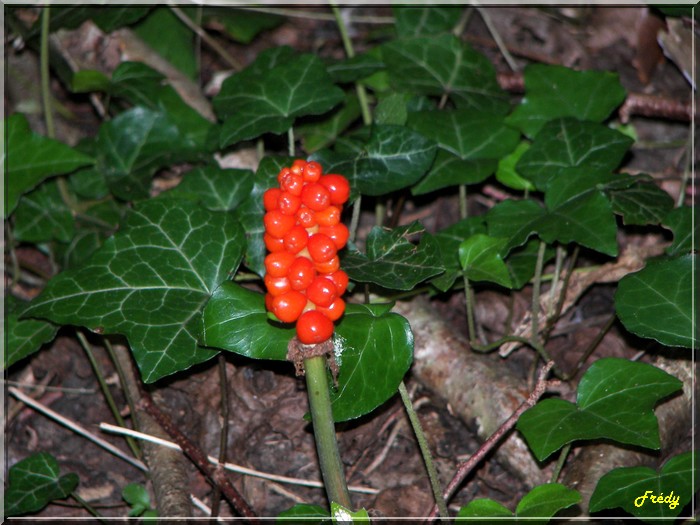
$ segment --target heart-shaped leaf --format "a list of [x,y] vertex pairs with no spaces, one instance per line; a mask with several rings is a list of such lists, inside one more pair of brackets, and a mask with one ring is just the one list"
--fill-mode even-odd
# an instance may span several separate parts
[[340,368],[337,379],[337,388],[331,388],[331,400],[334,419],[339,422],[356,418],[371,412],[395,394],[401,381],[411,365],[413,358],[413,336],[408,321],[402,316],[363,305],[348,304],[344,315],[338,323],[334,337],[335,358]]
[[58,141],[41,136],[32,132],[24,114],[14,114],[9,116],[3,124],[3,132],[6,132],[6,148],[2,157],[3,168],[6,161],[5,176],[5,218],[14,211],[21,195],[33,189],[45,179],[51,176],[69,173],[80,167],[94,163],[94,159]]
[[227,280],[214,293],[204,309],[203,320],[202,344],[209,347],[219,348],[257,359],[286,360],[288,342],[296,335],[293,325],[285,325],[271,321],[265,307],[264,295],[244,288]]
[[434,162],[430,170],[410,191],[415,195],[420,195],[448,187],[462,185],[477,184],[484,181],[495,171],[496,161],[492,159],[464,160],[443,149],[438,149]]
[[5,300],[5,350],[3,367],[5,369],[22,359],[38,351],[43,344],[53,340],[59,328],[53,324],[45,321],[32,319],[20,319],[24,305],[12,295],[6,295]]
[[382,61],[372,54],[357,54],[351,58],[344,59],[327,65],[327,71],[333,81],[337,83],[349,83],[358,81],[384,69],[384,65]]
[[537,232],[539,221],[547,217],[547,211],[533,200],[517,200],[507,199],[492,207],[486,215],[488,228],[488,234],[493,237],[509,239],[504,248],[504,255],[512,249],[525,243],[531,235]]
[[127,336],[144,381],[151,382],[213,357],[217,353],[197,345],[197,338],[201,329],[201,312],[206,302],[217,287],[240,263],[245,242],[241,226],[230,214],[209,211],[189,201],[173,199],[155,199],[139,204],[130,212],[122,229],[107,241],[83,266],[63,272],[52,279],[41,294],[30,303],[24,316],[50,319],[56,323],[82,325],[100,333],[120,333]]
[[529,150],[523,154],[516,166],[518,173],[535,184],[538,189],[545,191],[550,182],[559,176],[566,173],[568,169],[576,167],[587,167],[594,171],[612,171],[617,167],[633,141],[628,137],[601,124],[579,120],[570,117],[554,119],[546,123],[536,137]]
[[459,247],[459,258],[466,277],[472,281],[485,281],[492,282],[508,288],[512,285],[508,269],[503,260],[502,253],[504,248],[507,243],[507,239],[490,237],[483,234],[475,234],[461,243]]
[[658,368],[644,363],[615,358],[605,358],[594,362],[582,378],[578,386],[576,404],[560,399],[551,398],[540,401],[520,417],[517,427],[524,436],[530,448],[541,462],[568,443],[579,440],[608,439],[621,443],[656,449],[660,447],[658,424],[653,408],[660,400],[682,388],[682,382]]
[[217,6],[213,4],[207,4],[198,7],[203,7],[204,22],[208,23],[221,24],[228,35],[237,42],[244,44],[248,44],[252,42],[257,35],[266,30],[274,28],[280,25],[285,19],[285,17],[270,13],[235,8],[231,5],[227,5]]
[[316,55],[308,54],[298,55],[289,48],[274,48],[260,54],[253,64],[224,81],[220,92],[213,101],[216,113],[225,119],[222,129],[220,143],[222,147],[244,140],[252,139],[268,132],[279,134],[289,130],[297,116],[316,115],[327,112],[344,99],[343,91],[334,85],[323,64]]
[[465,7],[442,7],[438,6],[422,7],[415,6],[405,7],[395,7],[393,9],[397,34],[402,37],[425,35],[433,36],[442,32],[448,32],[455,26],[461,15]]
[[467,238],[478,233],[486,234],[486,227],[482,216],[478,216],[466,218],[436,233],[434,238],[440,250],[441,255],[441,259],[445,267],[445,272],[430,280],[431,284],[441,291],[447,291],[455,282],[458,277],[463,274],[459,258],[459,245]]
[[627,188],[609,192],[610,199],[613,211],[623,217],[623,223],[627,225],[636,225],[659,224],[673,208],[673,199],[669,194],[653,183],[645,182],[639,182]]
[[552,517],[562,510],[580,502],[582,497],[578,492],[558,483],[550,483],[537,486],[524,496],[518,504],[514,513],[499,503],[489,498],[481,498],[473,500],[467,505],[461,508],[457,516],[459,518],[527,518],[526,523],[546,524],[551,521]]
[[666,253],[671,256],[683,255],[693,249],[693,237],[696,239],[700,238],[700,224],[697,220],[693,221],[693,217],[694,209],[689,206],[682,206],[669,212],[663,221],[663,225],[669,228],[673,233],[673,243],[667,248]]
[[508,122],[522,130],[529,137],[534,137],[547,121],[561,117],[573,117],[583,120],[603,122],[624,99],[626,94],[616,74],[605,71],[577,71],[561,66],[541,64],[531,64],[525,68],[524,77],[526,94],[521,103],[508,118]]
[[615,297],[615,307],[618,316],[627,330],[642,337],[652,338],[665,345],[692,348],[697,339],[697,326],[694,321],[693,308],[693,299],[698,297],[697,279],[693,279],[695,260],[695,254],[689,254],[672,259],[662,258],[648,261],[644,269],[626,276],[620,280]]
[[349,179],[353,191],[365,195],[377,196],[413,185],[425,174],[432,164],[436,153],[436,145],[430,140],[404,126],[377,125],[372,128],[370,139],[363,145],[356,145],[357,150],[353,153],[324,150],[311,155],[311,159],[320,162],[326,172],[341,173]]
[[447,95],[460,107],[501,114],[507,113],[510,108],[508,97],[502,90],[497,81],[493,64],[483,55],[475,51],[469,44],[450,34],[409,37],[397,39],[382,47],[382,55],[391,82],[397,91],[407,90],[420,94],[440,96]]
[[311,153],[328,146],[334,142],[338,136],[350,126],[361,114],[361,110],[357,97],[352,94],[347,94],[343,103],[331,111],[328,116],[320,120],[315,118],[295,126],[295,135],[300,136],[303,142],[305,151]]
[[616,468],[601,477],[591,497],[589,507],[589,512],[598,512],[606,509],[621,508],[643,521],[651,523],[660,519],[671,520],[679,515],[692,498],[694,491],[698,491],[698,473],[700,466],[697,452],[691,451],[676,456],[666,461],[659,472],[647,467]]
[[498,159],[512,151],[518,143],[520,136],[519,132],[504,123],[504,118],[497,114],[466,109],[459,109],[448,111],[441,110],[427,111],[418,111],[409,114],[408,125],[425,136],[434,139],[441,148],[445,149],[463,159]]
[[342,256],[341,263],[343,268],[353,280],[361,282],[371,282],[389,289],[409,290],[419,283],[444,271],[439,248],[431,234],[424,233],[418,246],[410,242],[408,237],[424,231],[422,225],[417,221],[409,225],[388,230],[375,226],[368,235],[366,242],[366,255],[356,250],[348,251]]
[[11,517],[40,511],[51,501],[65,498],[73,492],[79,483],[78,475],[71,473],[60,476],[59,464],[54,457],[47,453],[43,452],[28,457],[18,462],[10,468],[8,477],[9,485],[5,493],[5,516]]
[[254,175],[251,170],[239,169],[222,169],[215,165],[196,168],[186,173],[180,183],[174,188],[160,195],[168,198],[172,197],[190,199],[200,203],[207,208],[213,211],[229,211],[233,210],[250,195],[254,185]]
[[15,223],[14,236],[16,240],[36,243],[54,240],[68,242],[74,235],[74,219],[70,209],[63,200],[55,180],[46,182],[33,191],[24,195],[17,206],[15,213]]

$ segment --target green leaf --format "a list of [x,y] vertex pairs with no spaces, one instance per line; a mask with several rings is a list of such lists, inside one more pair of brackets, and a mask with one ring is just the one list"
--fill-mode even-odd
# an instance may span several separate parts
[[408,117],[408,111],[407,106],[409,101],[412,97],[411,93],[389,92],[390,93],[378,95],[378,103],[374,112],[374,123],[382,125],[384,124],[401,126],[405,125]]
[[333,523],[369,523],[370,519],[367,511],[363,508],[355,512],[335,502],[331,502],[331,514]]
[[45,179],[51,176],[69,173],[79,168],[93,163],[94,159],[58,141],[41,136],[32,132],[26,119],[23,114],[14,114],[9,116],[3,124],[3,129],[6,133],[6,149],[1,161],[6,162],[5,173],[5,218],[13,212],[21,195],[33,189]]
[[70,88],[73,93],[83,93],[97,91],[108,91],[110,84],[110,79],[102,72],[95,70],[86,70],[88,69],[76,71],[73,75]]
[[663,221],[662,224],[673,232],[673,243],[666,249],[666,253],[671,256],[683,255],[693,249],[693,237],[696,239],[700,238],[700,233],[698,230],[700,223],[696,220],[693,227],[693,217],[694,209],[689,206],[682,206],[669,212]]
[[148,492],[144,486],[138,483],[130,483],[125,486],[122,491],[122,497],[129,505],[133,506],[140,505],[145,509],[150,507],[151,504]]
[[167,198],[175,197],[189,199],[198,202],[208,209],[215,211],[229,211],[233,210],[250,195],[254,185],[254,175],[251,170],[239,169],[224,169],[214,165],[195,168],[184,175],[182,181],[177,186],[161,195]]
[[[643,521],[651,523],[660,519],[671,520],[680,514],[684,508],[692,499],[694,492],[698,490],[698,472],[700,468],[698,452],[690,451],[673,457],[665,462],[659,471],[646,467],[638,467],[616,468],[601,477],[591,497],[589,508],[589,512],[598,512],[606,509],[621,508]],[[651,501],[652,496],[657,501]]]
[[220,92],[213,100],[216,113],[225,119],[222,129],[220,142],[222,147],[244,140],[255,138],[267,132],[278,134],[285,132],[291,127],[296,117],[307,115],[317,115],[327,112],[344,99],[344,92],[334,85],[323,64],[315,54],[297,54],[288,48],[274,48],[260,54],[253,64],[224,81]]
[[[78,28],[85,20],[91,19],[104,33],[109,33],[117,29],[131,24],[137,21],[143,17],[150,11],[151,7],[136,7],[132,6],[128,7],[104,6],[73,6],[69,7],[56,7],[51,11],[50,26],[52,32],[63,27],[71,29]],[[38,32],[39,22],[35,23]]]
[[134,105],[139,105],[151,108],[155,108],[158,96],[158,93],[163,86],[165,78],[161,73],[141,62],[126,61],[119,64],[112,74],[109,92],[114,96],[125,99]]
[[401,381],[411,365],[413,357],[413,336],[408,321],[403,317],[394,313],[379,313],[361,305],[348,304],[344,315],[338,323],[333,341],[335,346],[335,358],[340,368],[337,380],[337,388],[331,388],[331,400],[334,419],[338,422],[353,419],[369,413],[382,404],[395,394]]
[[83,266],[63,272],[51,280],[41,294],[30,303],[24,316],[47,318],[57,323],[82,325],[100,333],[120,333],[127,337],[144,381],[151,382],[213,357],[217,353],[196,344],[201,328],[201,312],[210,296],[222,281],[237,268],[243,253],[244,235],[239,223],[230,214],[209,211],[189,201],[170,199],[157,199],[141,203],[129,212],[125,225],[98,250]]
[[67,180],[70,190],[82,198],[96,200],[102,199],[109,195],[109,189],[103,176],[94,166],[86,168],[81,168],[69,176]]
[[568,443],[579,440],[608,439],[621,443],[655,449],[660,447],[658,424],[653,408],[662,399],[682,388],[682,382],[663,371],[648,364],[615,358],[603,358],[592,364],[579,383],[576,404],[560,399],[550,398],[539,402],[520,417],[517,426],[538,460],[542,461]]
[[276,525],[292,524],[297,525],[314,525],[327,524],[331,523],[329,512],[321,506],[308,504],[297,504],[281,513],[277,516],[284,519],[276,519]]
[[574,117],[581,120],[603,122],[620,103],[625,99],[626,93],[620,82],[617,74],[605,71],[577,71],[561,66],[541,64],[532,64],[527,66],[524,73],[525,89],[526,93],[521,103],[508,118],[508,122],[521,130],[529,137],[534,137],[547,121],[562,117]]
[[494,66],[485,56],[477,52],[467,43],[450,34],[401,38],[393,41],[382,47],[382,55],[391,82],[398,91],[411,91],[419,94],[439,96],[447,95],[460,107],[501,114],[507,113],[510,108],[508,96],[500,87],[497,81]]
[[72,238],[74,231],[74,220],[71,211],[62,199],[56,180],[46,182],[34,190],[22,197],[15,211],[15,223],[14,236],[16,240],[36,243],[53,240],[68,241]]
[[672,197],[666,192],[653,183],[639,182],[632,186],[621,190],[613,191],[609,193],[613,211],[623,217],[623,223],[627,225],[636,225],[659,224],[673,208],[674,203]]
[[[510,251],[505,261],[509,271],[512,285],[512,289],[519,290],[531,280],[535,272],[540,241],[536,239],[531,239],[524,245],[516,248]],[[552,246],[546,246],[543,258],[544,265],[553,258],[556,252]]]
[[197,64],[194,43],[194,33],[167,7],[156,7],[142,20],[133,28],[136,35],[163,58],[183,73],[190,78],[195,78],[197,73]]
[[408,6],[406,7],[393,7],[393,12],[395,19],[396,31],[400,37],[407,37],[423,35],[428,35],[433,36],[438,33],[451,31],[461,16],[465,7],[441,7],[437,6],[423,7]]
[[459,245],[467,238],[478,233],[486,233],[486,229],[483,217],[479,216],[464,219],[434,234],[434,238],[440,250],[441,255],[441,259],[445,267],[445,272],[430,280],[430,283],[439,290],[444,292],[451,288],[455,281],[462,273],[459,257]]
[[363,282],[371,282],[389,289],[409,290],[419,283],[444,271],[437,243],[430,234],[424,233],[419,245],[414,244],[407,238],[424,230],[422,225],[416,221],[409,225],[388,230],[375,226],[370,232],[366,241],[366,255],[355,250],[347,252],[341,256],[341,265],[352,280]]
[[477,184],[487,179],[495,171],[496,161],[491,159],[464,160],[442,149],[438,149],[435,160],[430,170],[410,191],[415,195],[421,195],[452,186]]
[[483,234],[475,234],[463,241],[459,246],[459,257],[461,265],[467,278],[475,282],[484,281],[493,282],[509,289],[512,285],[508,269],[503,260],[502,253],[508,239],[490,237]]
[[496,179],[502,184],[512,189],[519,190],[526,190],[531,191],[536,188],[531,182],[521,176],[516,169],[516,165],[522,156],[530,147],[530,143],[523,141],[509,154],[499,160],[496,172]]
[[652,338],[667,346],[678,346],[692,348],[697,340],[697,330],[693,314],[693,297],[697,301],[698,294],[697,281],[693,279],[693,270],[695,263],[695,254],[689,254],[675,258],[661,258],[648,261],[644,269],[626,276],[620,280],[615,297],[615,304],[617,315],[627,330],[642,337]]
[[30,456],[18,462],[10,468],[8,477],[9,485],[5,493],[5,516],[9,517],[38,512],[53,500],[65,498],[73,492],[79,483],[78,475],[71,473],[60,476],[59,464],[54,457],[47,453],[42,452]]
[[378,125],[372,127],[370,139],[355,153],[343,153],[321,150],[310,157],[322,164],[325,172],[340,173],[347,177],[354,192],[366,195],[375,196],[384,194],[413,185],[427,172],[433,162],[436,152],[435,144],[421,135],[402,126]]
[[364,53],[356,55],[354,57],[335,62],[327,65],[327,70],[334,83],[349,83],[361,80],[371,75],[376,72],[384,69],[384,64],[378,57],[373,54]]
[[20,319],[24,305],[12,295],[5,295],[5,348],[3,365],[5,369],[24,358],[38,351],[44,344],[53,340],[57,332],[58,327],[46,321],[30,319]]
[[328,116],[321,119],[317,118],[311,118],[295,127],[295,135],[301,137],[303,142],[305,151],[311,153],[329,145],[333,143],[339,135],[349,127],[361,114],[359,103],[356,96],[348,93],[345,98],[345,102],[330,112]]
[[412,112],[409,116],[408,125],[425,136],[434,139],[441,148],[445,149],[463,159],[498,159],[512,151],[518,143],[520,137],[520,133],[504,123],[503,117],[497,114],[478,111],[471,109],[459,109],[449,111],[441,110]]
[[294,327],[271,321],[265,307],[264,295],[244,288],[237,284],[227,281],[217,288],[204,309],[203,318],[202,344],[209,347],[219,348],[257,359],[286,360],[288,342],[295,336]]
[[207,24],[212,25],[222,25],[228,35],[234,40],[243,44],[249,44],[259,34],[263,31],[274,28],[284,22],[285,18],[274,14],[248,11],[243,9],[237,9],[230,7],[214,7],[205,5],[204,10],[204,19]]
[[535,184],[538,189],[546,190],[550,182],[559,176],[565,174],[570,167],[586,167],[596,171],[612,171],[617,167],[632,143],[630,138],[601,124],[582,121],[568,117],[553,120],[546,123],[536,137],[529,150],[524,153],[516,166],[518,173]]
[[492,237],[509,239],[504,248],[504,254],[516,247],[525,244],[530,236],[538,231],[540,221],[546,219],[548,215],[546,210],[533,200],[517,200],[507,199],[493,206],[486,214],[486,220],[488,227],[488,234]]
[[581,502],[581,495],[576,491],[570,489],[559,483],[551,483],[540,485],[535,487],[521,499],[514,513],[499,503],[491,499],[483,498],[473,500],[467,505],[461,508],[457,516],[459,518],[527,518],[521,521],[526,523],[547,524],[559,511]]
[[[263,194],[267,189],[278,185],[277,176],[282,167],[291,166],[294,159],[290,157],[275,157],[267,156],[262,159],[254,176],[254,186],[248,197],[236,208],[236,216],[244,228],[247,241],[245,256],[245,266],[263,278],[265,273],[264,260],[266,253],[266,248],[263,240],[264,230],[263,218],[265,211],[263,205]],[[328,172],[325,165],[324,172]]]
[[159,168],[180,161],[196,158],[197,152],[190,149],[193,145],[180,131],[167,114],[142,107],[136,107],[123,113],[102,125],[98,135],[98,168],[105,178],[110,189],[114,195],[124,200],[131,200],[149,197],[150,179]]

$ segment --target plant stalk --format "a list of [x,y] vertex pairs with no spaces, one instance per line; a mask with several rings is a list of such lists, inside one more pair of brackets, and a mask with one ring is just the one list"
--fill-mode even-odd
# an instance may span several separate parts
[[327,495],[330,502],[335,502],[347,508],[351,508],[351,502],[345,479],[343,467],[338,449],[331,406],[325,356],[314,356],[303,360],[314,433],[321,471]]

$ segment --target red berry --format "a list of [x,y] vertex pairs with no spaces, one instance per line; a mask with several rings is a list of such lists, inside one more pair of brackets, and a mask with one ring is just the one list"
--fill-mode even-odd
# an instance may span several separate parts
[[331,280],[335,284],[338,296],[343,295],[347,289],[349,282],[348,274],[344,271],[339,269],[331,273],[326,275],[325,277]]
[[350,188],[349,183],[344,176],[336,174],[329,174],[323,176],[319,179],[319,183],[327,188],[330,193],[330,200],[332,204],[339,205],[343,204],[348,200],[350,193]]
[[278,199],[278,207],[281,212],[286,215],[295,215],[295,214],[301,205],[301,198],[289,192],[281,192]]
[[300,342],[304,344],[317,344],[330,339],[333,333],[334,326],[331,320],[321,313],[315,310],[310,310],[303,313],[299,318],[296,325],[297,336]]
[[267,290],[271,295],[276,296],[283,294],[291,290],[291,284],[288,278],[284,277],[273,277],[268,274],[264,276],[264,282],[266,286]]
[[296,258],[294,254],[286,251],[277,251],[266,256],[264,262],[267,274],[273,277],[283,277],[287,276],[290,267],[294,262]]
[[339,269],[340,263],[338,256],[336,256],[328,261],[324,262],[315,262],[314,265],[318,273],[327,274],[333,273]]
[[268,233],[264,233],[263,238],[267,250],[273,253],[280,252],[285,250],[283,238],[277,238],[272,236]]
[[317,182],[322,174],[322,167],[318,162],[312,161],[307,163],[304,172],[304,182]]
[[325,307],[329,307],[337,297],[337,291],[333,282],[325,277],[321,276],[317,276],[308,286],[306,290],[306,297],[317,306]]
[[342,298],[338,297],[333,302],[329,307],[317,307],[316,310],[324,315],[330,319],[328,320],[334,321],[338,320],[343,314],[345,310],[345,303]]
[[289,323],[296,321],[302,313],[307,303],[307,298],[300,292],[292,290],[284,294],[275,297],[272,302],[272,313],[279,319],[284,322]]
[[305,160],[301,159],[296,159],[293,163],[291,167],[289,168],[291,173],[304,175],[306,166],[307,166],[307,162]]
[[299,173],[292,173],[290,172],[282,178],[280,184],[280,188],[284,191],[291,193],[296,196],[300,196],[304,187],[303,176]]
[[318,233],[323,234],[329,237],[333,241],[335,245],[338,250],[342,249],[346,244],[349,238],[349,230],[343,223],[339,223],[333,226],[323,226],[319,227]]
[[297,257],[291,266],[289,267],[288,278],[291,284],[292,289],[297,290],[304,290],[309,286],[316,276],[316,271],[312,262],[307,257]]
[[284,236],[284,243],[285,249],[292,253],[296,254],[304,248],[306,247],[308,239],[308,233],[305,228],[299,225],[294,225]]
[[290,173],[291,173],[290,169],[287,167],[283,167],[280,171],[277,177],[277,182],[281,185],[283,179]]
[[286,215],[278,210],[273,210],[266,213],[263,218],[265,229],[267,233],[274,237],[281,238],[293,228],[296,222],[293,216]]
[[330,205],[326,209],[316,212],[315,213],[315,219],[319,226],[328,226],[328,227],[337,225],[340,221],[341,213],[340,207]]
[[315,216],[316,212],[313,211],[306,207],[302,205],[296,212],[296,218],[299,224],[306,228],[311,228],[317,225]]
[[319,183],[310,183],[305,185],[301,193],[302,203],[309,208],[315,211],[321,211],[328,207],[331,203],[330,193],[328,189]]
[[282,192],[279,188],[270,188],[264,192],[263,197],[263,202],[265,210],[270,211],[278,208],[278,201],[279,197]]
[[266,310],[272,312],[274,296],[266,292],[265,297],[265,304]]
[[307,248],[311,257],[314,262],[326,262],[333,258],[337,252],[337,248],[332,239],[325,235],[320,233],[318,233],[311,236],[308,240]]

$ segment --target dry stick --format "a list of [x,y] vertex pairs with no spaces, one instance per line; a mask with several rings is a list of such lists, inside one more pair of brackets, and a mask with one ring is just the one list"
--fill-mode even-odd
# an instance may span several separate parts
[[[546,380],[547,375],[553,366],[553,361],[549,361],[541,370],[537,383],[529,396],[516,410],[479,448],[467,461],[460,465],[455,475],[445,490],[444,497],[447,502],[453,496],[457,489],[466,478],[481,461],[500,441],[515,425],[522,414],[527,410],[536,404],[540,397],[544,394],[548,387],[554,383]],[[435,518],[438,513],[437,505],[434,505],[429,515],[429,518]]]
[[139,404],[150,416],[154,418],[163,429],[181,448],[183,452],[215,486],[219,487],[223,495],[241,516],[254,519],[255,514],[247,503],[233,486],[220,468],[211,469],[206,456],[196,445],[179,430],[169,416],[160,410],[149,394],[140,385],[141,397]]

